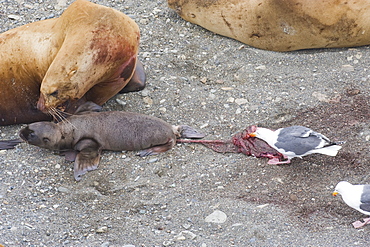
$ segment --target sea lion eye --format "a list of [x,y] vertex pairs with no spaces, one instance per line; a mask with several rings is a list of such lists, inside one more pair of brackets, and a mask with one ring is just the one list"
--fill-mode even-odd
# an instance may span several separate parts
[[58,90],[55,90],[53,93],[49,94],[50,96],[57,97],[58,95]]
[[48,143],[50,141],[49,138],[44,137],[43,140],[43,142]]

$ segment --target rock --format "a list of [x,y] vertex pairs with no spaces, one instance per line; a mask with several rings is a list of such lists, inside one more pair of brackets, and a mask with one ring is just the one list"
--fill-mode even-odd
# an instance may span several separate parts
[[158,161],[158,158],[152,158],[147,162],[149,163],[153,163]]
[[64,187],[58,187],[58,192],[66,193],[70,192],[68,191],[70,190]]
[[204,77],[200,79],[200,83],[201,82],[204,84],[208,83],[207,82],[207,78],[205,77]]
[[143,99],[144,103],[145,103],[150,106],[153,104],[153,100],[149,97],[144,97]]
[[[110,242],[106,241],[108,242],[104,242],[101,246],[102,247],[109,247],[110,246]],[[125,244],[124,246],[126,246]]]
[[175,243],[172,241],[165,241],[161,244],[165,247],[167,247],[172,245]]
[[14,15],[10,14],[12,15],[8,15],[8,18],[12,20],[20,20],[21,18],[22,17],[18,15]]
[[141,93],[142,96],[145,97],[149,96],[150,92],[147,88],[146,88],[142,90]]
[[325,102],[329,102],[329,100],[328,96],[319,92],[314,92],[313,91],[312,96],[316,98],[320,101]]
[[183,224],[183,228],[187,230],[189,230],[190,229],[192,225],[188,223],[184,223],[186,224]]
[[266,203],[268,204],[264,204],[256,206],[256,207],[261,209],[268,206],[270,204]]
[[346,90],[347,95],[350,96],[354,96],[359,94],[362,92],[358,89],[348,88]]
[[127,102],[119,98],[116,98],[116,102],[121,105],[124,106],[128,105],[127,104]]
[[180,234],[176,236],[174,240],[177,241],[182,241],[186,240],[186,237],[184,236],[180,233]]
[[298,197],[294,194],[290,194],[289,196],[290,200],[295,201],[299,200],[298,199]]
[[96,231],[96,233],[104,233],[108,231],[108,227],[106,226],[105,226],[98,228]]
[[229,97],[227,100],[227,102],[232,103],[236,100],[232,97]]
[[186,239],[194,240],[195,239],[197,235],[190,231],[187,230],[185,231],[180,232],[186,237]]
[[177,241],[183,241],[187,239],[192,240],[194,240],[195,239],[197,235],[190,231],[187,230],[185,231],[180,232],[177,236],[175,236],[174,240]]
[[147,25],[149,22],[149,20],[147,19],[140,19],[139,22],[140,24]]
[[205,219],[205,222],[216,223],[222,223],[226,222],[227,216],[225,213],[219,210],[215,210],[212,214],[208,215]]
[[248,103],[248,100],[243,98],[237,98],[239,99],[235,99],[235,103],[239,105],[242,105]]
[[259,66],[258,66],[254,69],[259,70],[266,70],[266,66],[265,65],[261,65]]
[[352,65],[346,64],[347,65],[342,65],[342,70],[347,72],[351,72],[354,71],[354,67]]

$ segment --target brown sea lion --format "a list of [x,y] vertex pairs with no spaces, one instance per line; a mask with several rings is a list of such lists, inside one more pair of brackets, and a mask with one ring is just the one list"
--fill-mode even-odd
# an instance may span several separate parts
[[326,0],[322,1],[308,0],[168,0],[169,7],[175,10],[184,19],[219,34],[230,37],[252,46],[263,49],[277,51],[289,51],[303,49],[337,47],[350,47],[366,45],[370,44],[370,1],[342,0]]
[[188,126],[173,126],[158,118],[137,113],[116,111],[104,112],[82,112],[78,108],[79,115],[74,115],[59,123],[47,122],[39,122],[33,123],[21,130],[19,135],[24,140],[30,144],[44,148],[66,152],[66,160],[75,161],[74,168],[74,176],[76,180],[80,180],[83,174],[98,167],[100,156],[102,150],[123,151],[121,150],[136,151],[141,150],[138,155],[143,156],[155,154],[169,150],[176,144],[176,137],[197,138],[203,138],[204,136]]
[[119,11],[83,0],[75,0],[64,12],[60,17],[32,23],[4,32],[0,36],[0,125],[27,123],[51,119],[45,112],[55,113],[55,108],[59,107],[72,114],[78,106],[87,101],[92,101],[100,105],[119,92],[136,91],[145,88],[145,74],[141,63],[137,61],[140,34],[137,24],[127,16]]

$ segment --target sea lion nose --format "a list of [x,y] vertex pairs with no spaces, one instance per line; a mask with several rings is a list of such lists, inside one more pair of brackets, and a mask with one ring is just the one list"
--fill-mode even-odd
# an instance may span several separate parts
[[37,107],[40,111],[45,112],[47,112],[45,104],[45,99],[43,94],[41,92],[39,99],[37,103]]

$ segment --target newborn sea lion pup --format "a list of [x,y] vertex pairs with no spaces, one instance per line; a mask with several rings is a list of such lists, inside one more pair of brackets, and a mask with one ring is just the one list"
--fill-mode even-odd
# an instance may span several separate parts
[[110,112],[97,112],[80,115],[74,115],[70,117],[65,121],[57,123],[49,122],[41,122],[33,123],[21,130],[19,135],[24,140],[32,145],[53,150],[66,151],[66,159],[75,161],[74,168],[74,176],[77,181],[88,171],[96,169],[98,167],[100,156],[102,150],[120,151],[124,150],[133,151],[141,150],[138,155],[143,156],[156,154],[170,150],[176,143],[176,138],[180,137],[189,138],[202,138],[205,136],[188,126],[173,126],[158,118],[137,113],[129,112],[112,111]]

